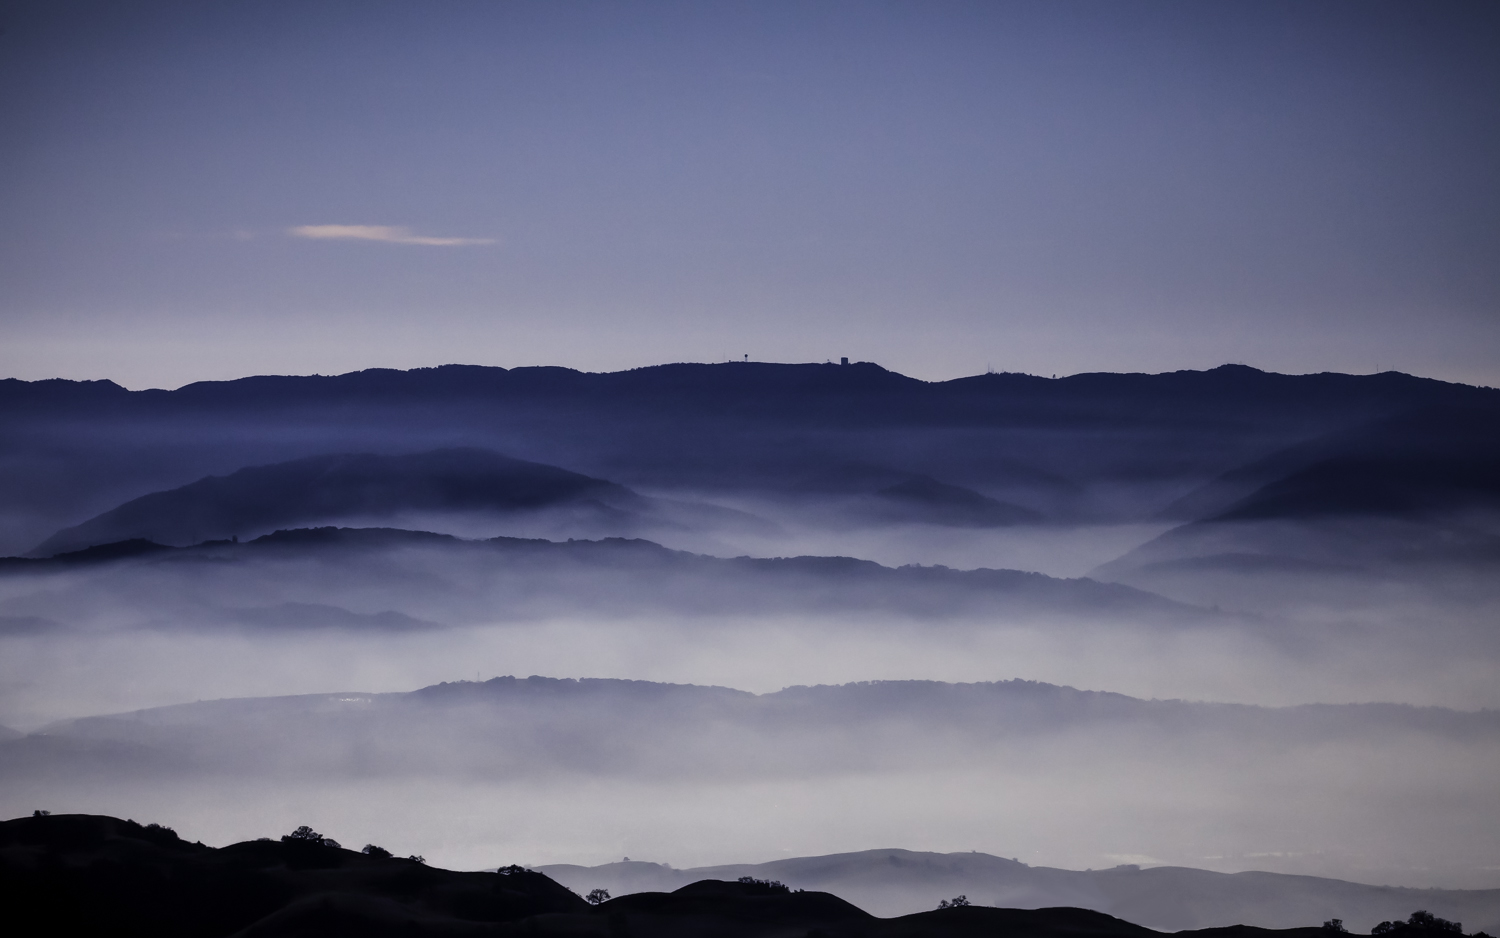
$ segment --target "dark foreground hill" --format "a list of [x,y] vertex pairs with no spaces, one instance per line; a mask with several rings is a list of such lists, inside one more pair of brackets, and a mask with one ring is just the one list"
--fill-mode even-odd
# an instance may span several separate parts
[[0,901],[11,924],[30,920],[35,934],[100,934],[170,938],[177,936],[397,934],[440,935],[477,933],[478,923],[514,921],[548,913],[580,913],[588,907],[583,900],[541,874],[516,870],[508,875],[453,872],[429,868],[418,860],[359,853],[313,838],[251,841],[217,849],[180,839],[171,829],[92,814],[20,818],[0,824]]
[[[1100,913],[1070,908],[1027,910],[961,907],[880,920],[825,892],[793,892],[775,883],[699,881],[669,893],[641,893],[590,905],[543,874],[509,866],[497,872],[456,872],[429,867],[416,858],[401,859],[371,848],[362,853],[344,849],[306,829],[277,841],[248,841],[217,849],[183,840],[169,829],[100,815],[26,817],[0,823],[0,903],[10,924],[28,922],[36,934],[105,934],[122,937],[183,938],[318,936],[632,936],[636,938],[802,936],[877,938],[998,935],[1043,938],[1147,938],[1158,933]],[[1180,935],[1316,937],[1319,928],[1272,931],[1241,927]]]

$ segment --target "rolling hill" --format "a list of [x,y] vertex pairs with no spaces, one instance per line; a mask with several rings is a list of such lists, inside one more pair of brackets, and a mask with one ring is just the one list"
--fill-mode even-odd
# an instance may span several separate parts
[[[1500,411],[1490,409],[1428,408],[1295,447],[1239,470],[1183,499],[1178,509],[1213,507],[1209,515],[1171,530],[1091,572],[1101,579],[1124,582],[1199,602],[1212,593],[1233,594],[1252,609],[1255,595],[1274,595],[1265,583],[1279,577],[1322,578],[1347,595],[1350,581],[1432,581],[1439,593],[1474,592],[1453,589],[1454,576],[1490,578],[1500,561]],[[1254,477],[1263,483],[1226,503],[1214,504]]]
[[241,469],[333,453],[411,453],[439,446],[485,448],[607,479],[653,495],[728,492],[805,502],[809,484],[857,464],[892,480],[849,491],[864,496],[914,476],[926,476],[1067,524],[1153,518],[1164,506],[1225,473],[1277,450],[1423,407],[1494,407],[1500,392],[1400,375],[1276,375],[1241,366],[1164,374],[1082,374],[1055,379],[1015,374],[991,374],[927,383],[865,363],[840,365],[669,364],[604,375],[557,368],[489,368],[457,365],[403,372],[377,369],[329,377],[259,377],[194,384],[175,390],[128,391],[109,382],[0,381],[0,428],[10,445],[0,488],[0,552],[19,552],[132,499]]
[[639,539],[553,541],[502,537],[475,541],[417,530],[326,528],[281,530],[249,541],[216,541],[175,549],[140,539],[39,559],[0,559],[0,575],[11,595],[0,599],[0,615],[83,625],[102,617],[148,622],[189,621],[201,627],[228,620],[245,623],[291,611],[343,610],[332,615],[394,615],[451,625],[526,619],[572,611],[617,616],[666,613],[716,618],[786,612],[948,618],[999,613],[1139,617],[1167,627],[1211,620],[1211,614],[1124,586],[1010,570],[956,570],[940,566],[889,567],[848,557],[721,558],[668,549]]
[[1292,928],[1306,922],[1339,918],[1358,931],[1383,921],[1403,919],[1418,907],[1494,934],[1500,921],[1500,890],[1438,890],[1366,885],[1325,878],[1257,872],[1223,873],[1175,867],[1142,868],[1133,864],[1088,871],[1040,867],[979,852],[941,853],[885,849],[838,855],[683,869],[637,860],[595,866],[545,865],[539,871],[579,892],[604,887],[617,896],[640,891],[667,891],[703,879],[770,879],[796,887],[833,893],[877,915],[896,915],[936,905],[939,900],[960,894],[981,905],[1041,909],[1068,905],[1107,913],[1163,932],[1220,927],[1227,922],[1253,923],[1263,927]]
[[[170,828],[104,816],[33,816],[0,822],[0,898],[11,921],[56,934],[108,933],[126,938],[235,935],[257,938],[312,935],[411,936],[593,936],[773,938],[788,935],[823,935],[847,938],[962,937],[1018,933],[1039,938],[1147,938],[1158,933],[1104,914],[1073,908],[1022,910],[969,906],[881,920],[830,894],[792,890],[777,882],[701,880],[667,893],[636,893],[592,905],[543,874],[510,864],[494,872],[457,872],[428,866],[418,857],[398,858],[375,846],[351,851],[305,827],[278,840],[264,838],[216,848],[184,840]],[[1319,929],[1307,927],[1275,931],[1250,928],[1215,931],[1212,938],[1317,938]]]
[[484,450],[468,448],[438,450],[408,455],[346,454],[310,457],[289,462],[245,468],[223,477],[210,476],[183,487],[136,498],[83,523],[57,532],[32,551],[36,556],[50,556],[105,544],[139,539],[172,546],[188,546],[211,540],[228,540],[265,534],[276,529],[427,513],[511,513],[571,507],[593,515],[627,515],[646,501],[622,486],[550,466],[514,459]]

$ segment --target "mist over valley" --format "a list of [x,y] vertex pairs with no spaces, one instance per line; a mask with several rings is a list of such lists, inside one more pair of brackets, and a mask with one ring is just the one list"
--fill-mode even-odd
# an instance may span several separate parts
[[[872,853],[843,875],[806,880],[882,915],[917,913],[946,889],[994,905],[1080,905],[1160,928],[1296,924],[1309,914],[1348,918],[1411,898],[1350,885],[1495,890],[1500,642],[1499,392],[1390,374],[1283,376],[1237,367],[1160,375],[990,376],[927,384],[867,364],[784,366],[736,363],[591,375],[560,369],[444,369],[236,381],[134,393],[106,383],[0,382],[8,452],[1,508],[10,556],[0,566],[0,797],[4,810],[146,816],[222,843],[311,822],[460,868],[539,863],[574,888],[678,889],[678,874],[599,866],[621,856],[760,877],[782,858]],[[1015,856],[1055,873],[985,872],[904,852],[895,881],[875,854],[883,849]],[[1238,892],[1192,870],[1327,877]],[[1466,915],[1500,919],[1489,897],[1432,893]],[[1183,871],[1139,880],[1086,872],[1122,864]]]
[[1479,0],[1194,3],[1182,0],[494,3],[13,0],[0,6],[0,884],[0,930],[129,938],[1267,938],[1491,938],[1500,931],[1500,59],[1500,5]]
[[[537,864],[631,856],[686,866],[865,849],[873,842],[944,851],[1002,843],[1033,863],[1082,869],[1128,862],[1232,870],[1245,866],[1366,881],[1489,886],[1483,867],[1495,841],[1492,780],[1500,762],[1500,714],[1386,704],[1318,705],[1284,708],[1148,700],[1023,681],[977,684],[904,681],[790,688],[761,696],[728,688],[612,680],[503,677],[388,694],[344,693],[203,702],[60,722],[0,745],[7,811],[41,799],[66,811],[84,803],[114,814],[130,805],[223,843],[308,816],[351,837],[382,836],[441,864],[470,868],[497,854]],[[921,909],[876,904],[893,915]]]

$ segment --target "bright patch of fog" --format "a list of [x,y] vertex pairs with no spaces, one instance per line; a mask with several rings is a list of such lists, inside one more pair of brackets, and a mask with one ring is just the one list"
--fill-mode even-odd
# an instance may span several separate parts
[[[961,569],[987,568],[1020,570],[1067,578],[1079,577],[1172,529],[1176,522],[1147,522],[1085,525],[1033,524],[994,527],[959,527],[920,523],[878,523],[816,505],[765,499],[698,497],[651,499],[651,511],[603,524],[598,517],[572,508],[522,512],[408,512],[384,516],[333,518],[328,522],[350,527],[386,526],[447,534],[467,539],[511,537],[559,540],[613,536],[643,537],[670,548],[721,557],[848,556],[871,560],[887,566],[943,565]],[[251,532],[256,536],[272,532],[268,528]]]
[[790,685],[889,679],[972,681],[1022,678],[1151,697],[1281,704],[1389,701],[1468,708],[1500,706],[1500,636],[1492,627],[1500,608],[1492,588],[1447,592],[1396,578],[1322,577],[1320,602],[1286,600],[1311,587],[1305,574],[1258,567],[1239,581],[1239,595],[1272,608],[1238,614],[1176,604],[1113,586],[1024,575],[885,568],[848,561],[731,561],[667,552],[646,543],[474,543],[387,531],[252,545],[222,545],[102,563],[11,568],[0,577],[0,724],[30,729],[55,719],[229,696],[399,690],[450,680],[508,674],[622,678],[731,686],[765,693]]
[[726,502],[738,510],[774,522],[774,529],[714,530],[709,537],[693,531],[660,531],[652,538],[674,548],[727,556],[854,556],[891,566],[940,564],[960,569],[988,568],[1026,570],[1064,578],[1087,576],[1093,569],[1149,541],[1175,526],[1171,521],[1081,525],[1041,524],[968,528],[915,523],[892,524],[810,523],[806,508],[763,500],[736,499]]
[[1377,641],[1352,642],[1339,633],[1282,646],[1244,629],[1170,631],[1041,620],[1014,623],[960,622],[936,626],[899,620],[729,616],[713,623],[664,616],[620,619],[560,619],[426,632],[375,634],[315,630],[291,634],[139,629],[98,633],[11,637],[0,642],[0,724],[28,730],[54,720],[204,699],[275,694],[401,691],[442,681],[509,674],[616,678],[720,685],[767,693],[791,685],[890,679],[981,681],[1023,678],[1144,697],[1229,701],[1272,705],[1387,700],[1465,708],[1500,706],[1493,680],[1499,654],[1470,642],[1453,649],[1397,630]]
[[[1145,854],[1160,863],[1223,870],[1255,869],[1323,875],[1366,882],[1477,888],[1499,886],[1500,811],[1491,782],[1500,768],[1493,739],[1385,730],[1375,721],[1367,733],[1263,734],[1142,724],[1085,725],[1049,734],[980,741],[918,725],[883,730],[888,746],[871,765],[866,735],[843,740],[833,724],[798,741],[790,758],[780,737],[735,731],[718,751],[693,734],[685,777],[649,768],[579,769],[531,753],[524,769],[482,777],[439,763],[408,762],[402,771],[324,767],[264,769],[264,757],[247,751],[247,768],[231,772],[175,770],[169,778],[133,779],[128,771],[8,778],[0,793],[0,810],[13,817],[37,808],[122,815],[169,824],[194,839],[217,844],[282,833],[305,823],[347,844],[374,843],[454,869],[565,862],[589,865],[629,856],[683,867],[896,846],[935,851],[979,850],[1042,865],[1081,869],[1114,866],[1121,854]],[[616,749],[668,752],[663,734],[683,733],[669,720],[622,728]],[[300,746],[341,745],[319,737],[318,723],[300,724],[291,734]],[[443,733],[462,733],[460,713],[443,719]],[[759,753],[771,757],[764,771],[744,769]],[[737,766],[714,777],[717,761]]]

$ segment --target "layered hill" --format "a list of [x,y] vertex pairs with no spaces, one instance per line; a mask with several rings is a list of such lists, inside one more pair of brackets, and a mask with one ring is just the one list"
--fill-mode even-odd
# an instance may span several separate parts
[[58,532],[33,549],[33,555],[48,556],[121,541],[144,540],[176,547],[260,535],[277,529],[362,520],[383,520],[419,514],[533,512],[567,506],[595,515],[624,514],[646,501],[622,486],[555,467],[514,459],[482,449],[442,449],[409,455],[345,454],[310,457],[278,464],[249,467],[222,477],[208,477],[183,487],[138,497],[81,524]]
[[[174,391],[128,391],[108,382],[0,381],[0,425],[11,444],[0,495],[0,551],[19,552],[130,499],[251,466],[331,453],[402,453],[447,446],[481,447],[576,471],[653,493],[714,491],[804,499],[815,481],[822,493],[862,496],[921,475],[1054,520],[1073,523],[1145,518],[1224,472],[1310,439],[1427,406],[1494,407],[1500,392],[1399,375],[1275,375],[1240,366],[1157,375],[1087,374],[1055,379],[1005,373],[926,383],[866,363],[847,365],[675,364],[604,375],[553,368],[507,369],[455,366],[404,372],[373,370],[329,377],[262,377],[190,385]],[[890,480],[867,486],[853,465]]]
[[1039,522],[1043,516],[1038,512],[991,498],[970,489],[940,482],[928,476],[917,476],[876,491],[874,496],[881,501],[879,512],[889,519],[919,521],[958,527],[994,527]]
[[[1500,768],[1500,713],[1374,704],[1273,708],[1137,698],[1024,681],[965,684],[902,680],[787,689],[762,695],[721,687],[620,680],[501,679],[434,685],[411,693],[344,693],[208,701],[65,721],[0,744],[0,810],[154,804],[170,823],[214,831],[288,822],[288,805],[300,805],[303,819],[337,833],[368,828],[377,814],[410,852],[486,857],[502,848],[525,856],[600,855],[649,844],[690,855],[851,852],[908,838],[1013,850],[1098,867],[1123,854],[1152,857],[1151,864],[1321,872],[1385,883],[1439,875],[1451,883],[1485,883],[1499,841],[1493,776]],[[1337,906],[1302,904],[1300,880],[1220,879],[1154,872],[1097,881],[985,862],[872,854],[737,875],[775,875],[804,888],[843,890],[884,913],[916,911],[963,891],[978,902],[1028,906],[1061,903],[1132,915],[1159,927],[1287,923],[1272,913],[1279,902],[1360,923],[1373,894],[1312,888]],[[569,881],[584,887],[667,889],[686,882]],[[1493,906],[1443,910],[1487,923]],[[1191,904],[1174,891],[1179,880],[1192,896],[1217,896]]]
[[891,567],[847,557],[721,558],[667,549],[649,541],[625,539],[554,541],[502,537],[475,541],[415,530],[327,528],[283,530],[245,542],[215,541],[178,549],[140,539],[39,559],[0,559],[0,616],[35,629],[54,622],[84,629],[106,620],[201,626],[299,618],[317,626],[319,608],[333,611],[328,624],[355,624],[357,618],[390,614],[417,621],[454,625],[525,620],[585,612],[620,617],[654,613],[718,618],[777,613],[866,614],[940,619],[1006,613],[1086,617],[1142,618],[1166,627],[1204,622],[1211,614],[1124,586],[1010,570],[956,570],[940,566]]
[[1306,465],[1262,487],[1212,517],[1219,521],[1340,516],[1429,516],[1468,511],[1500,509],[1500,409],[1428,407],[1333,436],[1304,449],[1311,458]]
[[[830,894],[792,890],[780,883],[702,880],[666,893],[638,893],[591,905],[543,874],[512,865],[490,872],[456,872],[428,866],[418,858],[398,858],[379,848],[351,851],[305,827],[290,835],[215,848],[183,840],[172,829],[102,816],[71,815],[21,818],[0,823],[0,895],[11,921],[54,934],[105,932],[127,938],[236,935],[257,938],[310,935],[419,936],[500,935],[563,936],[628,934],[644,938],[674,938],[707,934],[746,938],[815,934],[853,938],[1021,934],[1046,938],[1147,938],[1158,933],[1104,914],[1073,908],[1022,910],[969,906],[881,920]],[[1306,927],[1286,930],[1233,929],[1232,938],[1316,938],[1320,930]]]
[[635,892],[668,891],[702,879],[736,880],[743,877],[784,882],[790,886],[833,893],[877,915],[894,915],[936,906],[940,900],[961,894],[980,905],[1042,909],[1067,905],[1104,912],[1162,931],[1215,927],[1227,922],[1251,922],[1264,927],[1296,927],[1303,922],[1342,919],[1350,929],[1364,931],[1382,921],[1403,920],[1416,908],[1493,934],[1500,919],[1500,890],[1435,890],[1366,885],[1325,878],[1257,872],[1223,873],[1176,867],[1143,867],[1133,864],[1088,871],[1042,867],[978,852],[938,853],[883,848],[854,853],[686,869],[638,860],[589,867],[558,864],[539,867],[539,871],[578,892],[604,887],[617,896]]
[[[1096,570],[1095,575],[1197,599],[1224,588],[1224,577],[1259,579],[1294,576],[1341,580],[1433,580],[1451,592],[1451,575],[1491,576],[1500,563],[1500,409],[1429,408],[1329,436],[1281,452],[1229,474],[1178,502],[1177,510],[1207,510],[1206,516],[1171,530]],[[1246,586],[1237,593],[1250,596],[1265,586]]]
[[0,743],[0,772],[25,772],[56,760],[106,771],[117,745],[137,749],[135,768],[153,775],[181,770],[340,775],[345,773],[504,776],[544,775],[556,770],[608,776],[685,777],[799,776],[944,764],[987,764],[1002,747],[1027,746],[1059,736],[1113,733],[1147,739],[1196,740],[1212,750],[1319,746],[1334,740],[1380,747],[1416,737],[1500,751],[1500,711],[1464,711],[1385,704],[1309,705],[1286,708],[1153,700],[1020,680],[967,684],[926,681],[879,681],[833,686],[793,687],[762,695],[721,687],[610,679],[505,678],[443,684],[403,693],[344,693],[209,701],[59,722],[20,739]]

